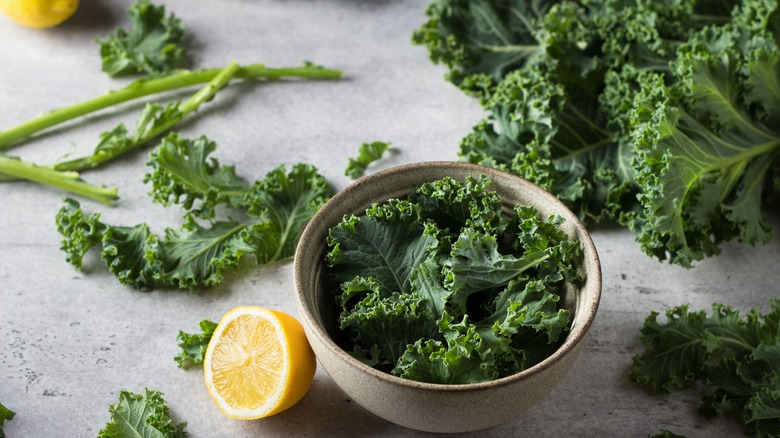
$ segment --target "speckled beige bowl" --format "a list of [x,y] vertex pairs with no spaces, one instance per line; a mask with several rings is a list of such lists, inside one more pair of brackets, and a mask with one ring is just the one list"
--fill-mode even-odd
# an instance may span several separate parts
[[[584,339],[596,314],[601,292],[601,272],[597,252],[586,230],[574,214],[552,195],[525,180],[501,171],[471,164],[452,162],[424,162],[396,167],[362,178],[335,195],[312,219],[302,235],[295,258],[294,273],[298,306],[307,337],[322,366],[338,385],[350,398],[378,416],[405,427],[432,432],[462,432],[487,428],[512,419],[544,397],[565,375],[574,363],[584,343]],[[568,290],[562,298],[563,305],[575,312],[572,327],[561,347],[552,355],[540,363],[517,374],[490,382],[461,385],[430,384],[407,380],[374,369],[358,361],[337,345],[332,336],[338,336],[337,320],[338,312],[333,296],[324,290],[324,255],[327,249],[326,238],[329,228],[337,224],[345,214],[361,214],[373,203],[405,196],[424,183],[448,176],[458,179],[483,174],[492,179],[494,188],[504,202],[507,211],[516,204],[535,204],[543,218],[555,213],[565,218],[564,230],[580,241],[584,252],[583,268],[587,278],[580,291]]]

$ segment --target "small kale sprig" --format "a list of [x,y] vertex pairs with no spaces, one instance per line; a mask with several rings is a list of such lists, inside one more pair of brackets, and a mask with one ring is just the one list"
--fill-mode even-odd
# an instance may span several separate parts
[[109,406],[110,420],[98,434],[98,438],[152,437],[161,438],[183,438],[186,434],[185,430],[186,422],[174,424],[169,416],[169,408],[160,391],[145,389],[143,394],[136,394],[125,391],[120,392],[118,404]]
[[[155,170],[144,179],[152,184],[152,199],[165,205],[180,204],[187,212],[184,224],[178,229],[166,229],[162,236],[151,233],[147,225],[117,226],[102,223],[99,214],[85,215],[77,201],[68,198],[56,217],[58,230],[63,236],[62,248],[71,264],[80,269],[84,254],[94,246],[101,246],[101,256],[107,267],[121,283],[146,291],[164,285],[191,289],[207,287],[223,282],[223,271],[229,268],[235,269],[244,255],[251,254],[258,263],[271,263],[293,257],[301,230],[314,213],[332,194],[327,182],[311,165],[295,164],[288,173],[281,165],[250,186],[235,175],[232,167],[222,166],[208,156],[216,145],[203,136],[195,140],[184,139],[177,134],[171,134],[152,152],[149,165]],[[220,205],[241,209],[250,220],[243,222],[232,220],[214,220],[215,208]],[[210,220],[204,226],[196,218]]]
[[764,315],[754,308],[743,317],[735,310],[720,304],[714,304],[712,313],[708,317],[704,311],[689,312],[687,304],[667,310],[665,323],[658,323],[658,313],[652,312],[646,319],[641,332],[645,350],[634,358],[630,373],[632,379],[646,385],[654,392],[666,393],[690,387],[695,382],[703,383],[702,413],[709,417],[733,413],[740,416],[751,435],[757,437],[775,437],[780,435],[780,318],[780,299],[770,301],[770,311]]
[[180,368],[188,368],[197,365],[203,365],[203,358],[209,343],[218,324],[208,319],[204,319],[199,324],[201,332],[190,334],[180,330],[177,336],[177,341],[178,345],[181,350],[174,358]]
[[112,77],[138,73],[155,74],[168,72],[179,66],[185,57],[185,51],[182,45],[185,35],[185,25],[173,14],[166,15],[164,5],[154,5],[148,0],[138,0],[128,9],[128,14],[132,22],[132,26],[129,32],[121,28],[117,29],[105,39],[99,39],[102,70]]
[[375,141],[370,143],[364,143],[360,145],[358,156],[354,158],[350,157],[347,167],[345,171],[345,175],[353,179],[356,179],[363,176],[368,166],[375,161],[381,159],[389,147],[390,143],[379,141]]
[[329,280],[333,282],[334,297],[341,309],[339,326],[351,343],[353,355],[368,364],[404,378],[421,381],[452,384],[482,382],[510,375],[538,363],[556,349],[569,327],[571,313],[560,304],[560,294],[567,284],[579,285],[581,252],[579,243],[568,238],[559,228],[560,217],[540,218],[533,206],[516,206],[510,218],[502,215],[503,204],[494,191],[487,190],[491,181],[483,176],[462,181],[446,178],[423,185],[406,199],[392,199],[383,204],[375,204],[360,216],[348,216],[330,230],[327,241],[331,250],[326,256]]

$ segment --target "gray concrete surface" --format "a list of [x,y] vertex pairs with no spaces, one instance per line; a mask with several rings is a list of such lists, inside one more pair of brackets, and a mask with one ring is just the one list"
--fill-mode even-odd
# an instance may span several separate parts
[[[320,369],[308,394],[296,407],[266,420],[243,422],[223,417],[206,393],[200,371],[178,369],[173,360],[178,330],[195,331],[201,318],[217,319],[235,305],[262,305],[295,314],[291,263],[259,268],[245,266],[220,286],[197,294],[167,290],[144,293],[119,285],[94,254],[86,258],[83,273],[66,264],[53,219],[63,196],[61,192],[24,182],[0,184],[0,401],[18,414],[4,429],[10,438],[95,436],[108,420],[108,405],[117,401],[119,390],[142,391],[145,387],[163,391],[176,421],[186,421],[191,437],[310,436],[424,436],[380,419],[349,400]],[[342,172],[361,142],[385,139],[401,152],[370,170],[424,160],[457,160],[457,142],[481,116],[479,105],[443,80],[443,68],[431,65],[423,48],[410,45],[410,34],[422,21],[426,1],[399,0],[171,1],[165,3],[188,25],[195,68],[223,66],[232,60],[281,66],[308,60],[345,71],[343,82],[283,82],[265,85],[238,84],[228,88],[179,129],[186,136],[207,135],[220,144],[216,155],[222,162],[237,165],[240,176],[256,180],[280,163],[311,162],[339,189],[349,182]],[[472,435],[483,437],[526,436],[533,437],[586,436],[642,437],[667,429],[693,437],[739,436],[743,432],[735,418],[706,420],[697,414],[697,390],[668,396],[652,396],[626,378],[632,356],[641,350],[637,332],[649,311],[688,302],[697,310],[719,301],[743,309],[759,306],[765,309],[770,298],[778,296],[777,269],[780,258],[780,240],[764,246],[726,245],[722,256],[705,261],[691,271],[662,264],[643,256],[628,231],[607,227],[593,227],[593,237],[603,261],[604,293],[597,320],[582,356],[565,380],[542,402],[506,424]],[[49,109],[83,100],[126,83],[103,75],[94,38],[104,36],[118,25],[127,26],[126,1],[83,0],[77,15],[60,27],[46,31],[24,29],[0,16],[0,129],[15,125]],[[101,213],[106,221],[130,225],[145,221],[156,231],[180,224],[180,212],[152,204],[142,183],[148,149],[83,175],[90,182],[119,186],[121,198],[112,208],[84,200],[84,208]],[[121,120],[132,124],[140,104],[135,102],[68,125],[7,152],[35,162],[49,162],[69,152],[84,153],[92,149],[98,134]],[[780,227],[776,211],[770,220]]]

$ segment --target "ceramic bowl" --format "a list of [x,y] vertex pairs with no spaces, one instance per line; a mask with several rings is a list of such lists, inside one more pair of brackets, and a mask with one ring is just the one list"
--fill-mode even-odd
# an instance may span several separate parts
[[[454,162],[425,162],[400,166],[382,171],[358,180],[338,193],[321,208],[304,230],[298,246],[294,264],[294,273],[298,308],[306,334],[321,365],[348,397],[375,414],[392,422],[409,428],[432,432],[463,432],[487,428],[512,419],[541,399],[561,381],[578,357],[588,331],[595,317],[601,294],[601,271],[597,252],[588,233],[576,216],[555,197],[534,184],[511,174],[478,165]],[[337,324],[338,310],[332,294],[326,293],[324,256],[327,250],[326,237],[330,228],[334,226],[347,214],[361,214],[374,203],[380,203],[392,198],[402,198],[424,183],[448,176],[459,180],[483,174],[493,181],[492,186],[508,209],[517,204],[534,204],[544,218],[556,213],[565,219],[563,227],[566,233],[580,241],[584,255],[582,268],[587,279],[581,289],[565,292],[561,302],[574,313],[572,327],[562,344],[552,355],[536,365],[514,375],[484,383],[453,385],[423,383],[400,378],[367,366],[343,350],[335,340],[339,335]]]

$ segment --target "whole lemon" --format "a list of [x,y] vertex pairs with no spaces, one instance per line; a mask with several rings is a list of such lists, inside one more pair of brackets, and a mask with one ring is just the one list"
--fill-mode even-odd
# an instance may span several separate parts
[[47,28],[55,26],[61,23],[74,14],[79,4],[79,0],[0,0],[0,11],[13,20],[22,25],[34,28]]

